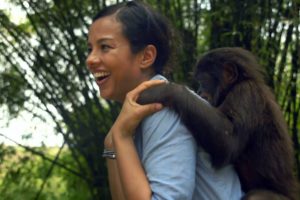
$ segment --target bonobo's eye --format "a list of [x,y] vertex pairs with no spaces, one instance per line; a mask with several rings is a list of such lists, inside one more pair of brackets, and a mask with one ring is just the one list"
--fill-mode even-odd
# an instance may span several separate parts
[[214,90],[215,85],[216,85],[214,80],[213,77],[206,73],[202,73],[204,74],[200,74],[202,75],[198,77],[198,82],[199,86],[197,92],[197,94],[203,93],[203,92],[212,94]]
[[202,73],[198,75],[197,79],[199,84],[199,87],[197,91],[197,94],[210,103],[212,103],[212,101],[214,97],[216,90],[217,84],[218,86],[216,78],[212,76],[212,75],[208,73],[202,72]]
[[201,84],[203,83],[199,83],[199,88],[198,86],[197,94],[202,98],[209,102],[210,100],[210,95],[208,95],[207,91],[203,85]]

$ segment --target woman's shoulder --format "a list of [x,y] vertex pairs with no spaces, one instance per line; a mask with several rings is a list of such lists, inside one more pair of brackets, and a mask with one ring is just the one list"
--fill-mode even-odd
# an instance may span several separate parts
[[151,115],[150,115],[144,119],[141,123],[142,127],[146,127],[151,126],[151,127],[156,126],[166,126],[174,124],[181,123],[181,121],[179,115],[172,110],[168,108],[165,108]]
[[152,80],[163,80],[168,81],[166,77],[160,74],[158,74],[154,75],[151,79]]
[[164,108],[164,109],[145,118],[142,122],[140,126],[140,131],[142,132],[144,139],[148,140],[149,139],[155,140],[159,139],[168,138],[171,140],[178,139],[182,139],[182,137],[187,137],[192,138],[192,136],[188,130],[182,122],[178,114],[174,112],[174,111],[167,108]]

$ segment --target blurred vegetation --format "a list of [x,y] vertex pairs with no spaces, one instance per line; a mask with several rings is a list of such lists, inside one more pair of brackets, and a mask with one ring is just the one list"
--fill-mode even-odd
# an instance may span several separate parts
[[[110,199],[104,161],[101,157],[104,137],[118,113],[120,105],[100,99],[92,77],[86,69],[85,60],[87,53],[86,41],[88,28],[94,15],[110,2],[121,2],[117,0],[59,0],[7,0],[26,14],[26,18],[20,22],[12,21],[16,14],[0,8],[0,105],[10,112],[10,118],[14,118],[22,112],[30,112],[34,118],[38,118],[47,123],[45,115],[54,122],[56,133],[63,135],[64,143],[61,147],[54,149],[43,147],[35,148],[18,145],[18,148],[0,145],[0,190],[1,198],[10,199]],[[240,46],[252,51],[260,60],[267,73],[268,82],[273,89],[286,117],[295,149],[295,170],[300,180],[299,133],[300,124],[299,120],[300,102],[299,94],[300,42],[300,2],[296,0],[247,0],[243,1],[229,0],[148,0],[148,2],[168,17],[176,28],[181,39],[176,46],[177,54],[173,71],[168,73],[168,77],[174,81],[184,83],[195,89],[196,85],[191,75],[195,62],[202,53],[213,48],[225,46]]]
[[[4,146],[0,147],[4,155],[1,157],[0,186],[1,199],[10,200],[24,200],[29,199],[52,200],[70,199],[75,200],[92,199],[89,190],[86,184],[83,183],[81,178],[77,176],[71,175],[69,171],[60,167],[55,167],[49,175],[48,169],[52,167],[52,163],[38,156],[32,156],[32,153],[20,147]],[[69,150],[66,148],[62,150],[60,157],[60,162],[63,162],[68,168],[74,168],[75,164],[70,154]],[[59,150],[57,147],[48,147],[46,148],[40,147],[35,149],[35,151],[41,152],[50,158],[54,159]]]

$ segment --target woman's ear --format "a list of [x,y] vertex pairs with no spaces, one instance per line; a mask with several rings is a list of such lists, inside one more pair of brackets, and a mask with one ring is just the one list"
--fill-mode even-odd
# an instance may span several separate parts
[[143,69],[150,67],[155,61],[157,55],[157,51],[155,46],[153,45],[147,45],[143,51],[142,52],[142,59],[140,64]]

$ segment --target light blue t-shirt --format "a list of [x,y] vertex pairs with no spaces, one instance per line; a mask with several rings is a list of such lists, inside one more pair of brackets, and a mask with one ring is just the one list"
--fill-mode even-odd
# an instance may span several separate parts
[[[198,147],[192,135],[183,124],[178,115],[173,111],[165,107],[164,109],[144,119],[137,129],[134,140],[138,154],[152,189],[152,200],[237,200],[242,197],[242,193],[240,183],[236,173],[231,165],[225,167],[219,170],[215,170],[211,165],[209,155]],[[163,76],[157,75],[152,79],[165,79]]]

